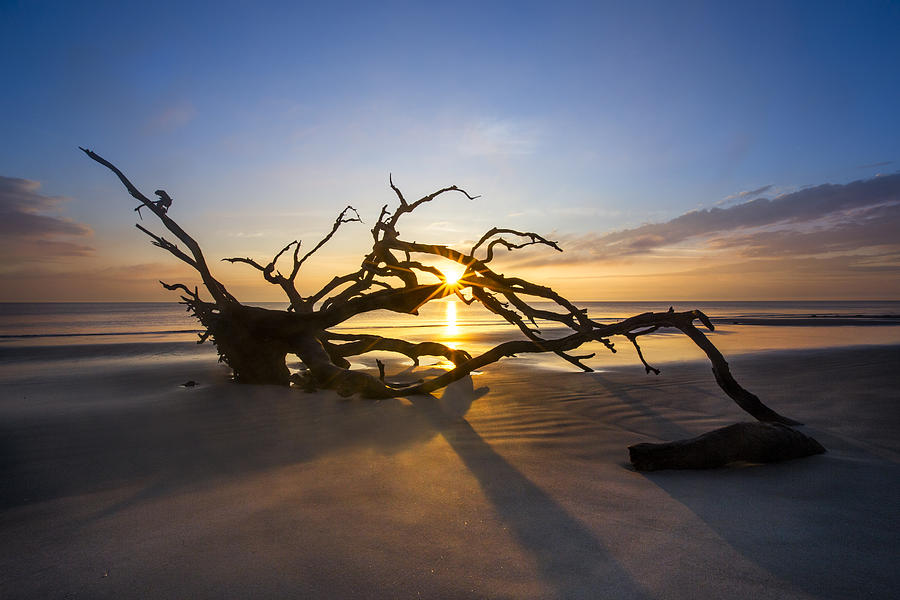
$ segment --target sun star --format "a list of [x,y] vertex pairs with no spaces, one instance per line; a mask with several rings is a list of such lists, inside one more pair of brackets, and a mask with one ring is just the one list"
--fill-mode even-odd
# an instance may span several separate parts
[[440,269],[445,278],[445,282],[447,286],[454,286],[458,284],[463,275],[465,270],[463,266],[454,264],[452,265],[442,266]]

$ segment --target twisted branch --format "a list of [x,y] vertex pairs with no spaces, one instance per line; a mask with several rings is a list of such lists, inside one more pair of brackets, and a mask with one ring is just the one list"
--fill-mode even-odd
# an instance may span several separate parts
[[[182,252],[176,252],[171,248],[164,245],[159,245],[174,254],[178,258],[186,262],[198,271],[205,285],[217,304],[223,306],[238,302],[221,283],[213,277],[207,265],[202,252],[198,243],[167,215],[167,207],[150,200],[137,189],[120,170],[111,163],[92,151],[84,148],[79,147],[88,157],[112,171],[124,185],[131,196],[138,200],[154,214],[172,234],[176,236],[189,250],[194,260],[187,260],[186,254]],[[137,227],[155,239],[160,244],[169,244],[138,225]],[[167,196],[165,192],[158,190]]]

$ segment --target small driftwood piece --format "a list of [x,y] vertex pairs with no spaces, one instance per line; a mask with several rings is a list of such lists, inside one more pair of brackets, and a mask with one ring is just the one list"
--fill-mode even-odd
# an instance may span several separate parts
[[664,443],[642,443],[629,447],[630,461],[638,471],[650,471],[668,469],[703,469],[719,467],[734,462],[770,463],[825,453],[825,449],[814,439],[790,427],[779,423],[759,422],[742,422],[711,431],[694,438]]

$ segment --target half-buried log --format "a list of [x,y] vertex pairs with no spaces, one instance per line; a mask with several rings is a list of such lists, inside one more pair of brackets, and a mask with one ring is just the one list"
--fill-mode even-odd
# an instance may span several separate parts
[[790,427],[779,423],[757,422],[742,422],[711,431],[694,438],[664,443],[642,443],[629,447],[630,461],[638,471],[649,471],[667,469],[700,469],[713,468],[736,462],[767,463],[781,461],[824,453],[825,449],[814,439]]

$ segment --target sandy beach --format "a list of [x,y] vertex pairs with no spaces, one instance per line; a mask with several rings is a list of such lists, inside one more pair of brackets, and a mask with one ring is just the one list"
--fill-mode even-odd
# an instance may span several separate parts
[[802,429],[828,447],[828,454],[779,464],[698,471],[635,472],[627,462],[627,445],[688,437],[748,418],[717,389],[704,362],[669,363],[657,378],[631,366],[584,374],[540,367],[544,363],[509,359],[432,396],[374,402],[281,388],[231,385],[226,369],[212,360],[126,362],[102,370],[28,371],[4,379],[0,409],[2,456],[0,598],[330,597],[341,598],[888,598],[900,585],[896,564],[900,514],[900,455],[898,398],[900,346],[872,346],[741,355],[730,360],[736,376],[773,408],[807,424]]
[[3,139],[0,149],[0,600],[900,600],[900,0],[867,2],[494,1],[490,2],[84,2],[0,1]]

